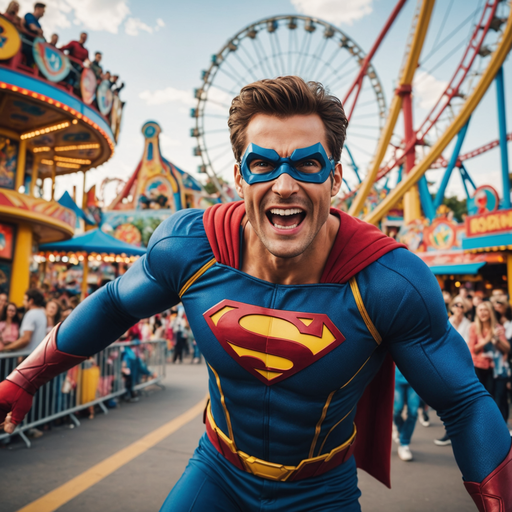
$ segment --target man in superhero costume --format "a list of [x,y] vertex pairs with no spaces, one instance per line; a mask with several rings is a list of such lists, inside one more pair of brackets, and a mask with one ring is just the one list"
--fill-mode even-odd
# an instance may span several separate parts
[[247,85],[231,104],[229,124],[235,159],[235,184],[243,201],[200,210],[181,210],[159,226],[151,240],[146,254],[122,277],[100,289],[78,307],[62,325],[55,328],[36,351],[0,385],[0,408],[7,432],[23,420],[38,386],[113,342],[135,322],[182,302],[199,346],[208,364],[210,400],[205,412],[206,431],[185,472],[164,503],[162,511],[359,511],[356,464],[389,486],[393,392],[393,359],[416,391],[438,411],[446,427],[467,488],[480,511],[512,511],[512,469],[511,438],[495,403],[477,380],[466,344],[449,323],[440,290],[430,270],[415,256],[372,226],[330,207],[330,200],[339,191],[342,170],[339,164],[347,123],[341,103],[316,83],[307,83],[296,77],[283,77]]

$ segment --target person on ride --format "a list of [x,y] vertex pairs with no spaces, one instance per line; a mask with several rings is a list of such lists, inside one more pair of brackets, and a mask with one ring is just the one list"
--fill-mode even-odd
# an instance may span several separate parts
[[223,512],[340,510],[360,512],[356,464],[389,486],[393,397],[393,359],[409,383],[439,413],[447,428],[465,485],[482,512],[493,506],[512,509],[512,460],[510,435],[497,406],[477,379],[466,344],[449,322],[436,278],[420,259],[374,227],[331,207],[331,199],[338,193],[342,180],[341,153],[348,123],[340,100],[330,95],[321,84],[290,76],[255,82],[244,87],[232,101],[228,123],[235,160],[234,179],[241,201],[216,205],[206,210],[185,209],[171,216],[155,230],[146,252],[123,276],[99,289],[76,308],[66,321],[50,333],[40,348],[0,384],[0,404],[6,430],[11,432],[28,411],[34,393],[41,384],[108,345],[139,320],[170,308],[181,301],[209,373],[210,400],[205,411],[206,430],[186,470],[162,506],[162,511],[206,510]]

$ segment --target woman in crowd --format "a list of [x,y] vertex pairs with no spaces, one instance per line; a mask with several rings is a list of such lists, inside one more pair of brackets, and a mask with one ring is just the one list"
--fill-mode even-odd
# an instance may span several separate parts
[[59,304],[56,300],[51,300],[47,302],[46,308],[47,326],[47,332],[50,332],[53,328],[53,327],[59,323],[61,315],[61,308]]
[[20,8],[20,4],[16,1],[11,1],[8,6],[4,14],[3,14],[16,28],[20,32],[25,32],[24,25],[24,20],[18,15]]
[[449,321],[458,333],[459,333],[467,344],[469,340],[469,331],[471,323],[466,316],[467,309],[467,305],[465,300],[458,294],[451,302],[450,306],[450,310],[452,314],[449,318]]
[[0,321],[0,349],[12,342],[16,341],[19,337],[19,330],[20,322],[19,322],[17,306],[13,303],[8,303],[7,307],[5,307]]
[[[477,376],[489,393],[494,397],[494,393],[495,381],[494,376],[496,369],[494,367],[496,360],[505,360],[504,355],[508,354],[510,349],[510,345],[505,336],[505,329],[496,320],[491,302],[485,301],[477,306],[475,320],[471,325],[469,331],[469,340],[468,345],[471,353]],[[499,374],[501,371],[501,364],[498,369]]]

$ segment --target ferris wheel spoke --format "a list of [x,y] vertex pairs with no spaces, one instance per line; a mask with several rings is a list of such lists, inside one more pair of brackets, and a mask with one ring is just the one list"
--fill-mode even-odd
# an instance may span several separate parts
[[258,46],[257,47],[256,36],[255,38],[251,38],[251,43],[252,41],[253,48],[257,56],[260,69],[263,71],[263,75],[269,76],[268,71],[263,65],[263,58],[261,54],[260,53]]
[[297,54],[296,65],[295,73],[293,74],[300,76],[300,68],[304,61],[304,57],[306,52],[306,47],[308,42],[308,38],[309,32],[305,31],[304,31],[301,43],[301,47]]
[[378,139],[378,137],[373,136],[365,134],[357,133],[359,132],[349,131],[347,129],[347,133],[348,133],[350,137],[358,138],[362,138],[370,140],[377,141]]
[[375,130],[379,130],[380,132],[380,128],[378,126],[372,125],[365,125],[355,124],[351,122],[350,124],[350,128],[370,129]]
[[333,67],[335,66],[329,62],[328,67],[329,74],[322,78],[322,83],[327,82],[340,72],[341,72],[346,65],[350,63],[353,59],[352,57],[348,57],[340,66]]
[[289,68],[289,73],[292,74],[295,67],[293,61],[293,56],[296,55],[299,50],[299,43],[298,30],[296,27],[296,29],[289,31],[292,33],[293,47],[293,49],[291,45],[289,48],[290,59]]
[[211,159],[210,158],[210,163],[212,164],[231,153],[232,151],[231,147],[228,148],[228,149]]
[[209,148],[208,148],[210,152],[217,150],[217,149],[222,148],[226,146],[226,142],[224,141],[221,143],[219,143],[213,146],[209,146]]
[[313,59],[309,69],[307,70],[307,74],[313,78],[313,75],[321,60],[323,53],[324,52],[328,42],[328,39],[324,37],[323,41],[320,42],[317,48],[313,54]]
[[305,39],[306,43],[306,47],[304,51],[302,52],[303,56],[300,63],[300,67],[299,76],[303,76],[304,72],[303,70],[306,63],[309,52],[310,47],[311,45],[312,35],[310,32],[306,32],[306,36]]
[[216,133],[219,133],[229,131],[229,128],[217,128],[219,129],[203,130],[201,133],[204,135]]
[[278,32],[274,32],[275,43],[277,48],[281,64],[281,70],[282,74],[285,74],[285,64],[283,58],[283,54],[277,33]]
[[275,33],[275,31],[269,34],[269,41],[272,53],[271,58],[271,60],[274,66],[274,68],[277,72],[275,76],[279,76],[281,74],[280,71],[279,65],[274,61],[278,60],[275,58],[277,57],[276,48],[274,43],[273,36]]
[[262,57],[265,62],[266,67],[267,66],[269,73],[267,77],[270,78],[274,77],[275,72],[272,68],[270,64],[270,56],[266,54],[265,49],[264,47],[261,39],[259,39],[255,41],[257,47],[259,47],[260,51],[266,57]]
[[347,136],[347,144],[350,144],[350,147],[353,148],[357,149],[360,152],[370,157],[373,157],[373,154],[356,144],[351,140],[349,141]]
[[220,90],[233,97],[237,95],[239,91],[231,89],[228,89],[218,84],[215,84],[213,87]]
[[215,114],[205,112],[202,114],[206,117],[213,118],[218,118],[223,119],[227,121],[227,115]]
[[253,79],[255,81],[259,80],[257,76],[250,67],[248,67],[238,54],[235,52],[234,51],[234,56],[240,63],[249,73]]
[[246,71],[245,75],[243,72],[235,67],[234,63],[228,62],[226,59],[225,63],[229,68],[230,72],[235,76],[239,77],[239,82],[243,84],[246,84],[248,80],[246,77],[253,74],[252,70],[241,60],[240,59],[240,63]]
[[241,82],[240,78],[237,78],[227,71],[222,67],[223,68],[219,68],[219,70],[232,80],[239,88],[241,83],[242,85],[244,85],[243,82]]
[[323,65],[318,72],[318,76],[320,77],[322,73],[323,73],[325,68],[332,65],[332,63],[339,53],[341,53],[339,47],[336,47],[333,51],[329,58],[325,60]]

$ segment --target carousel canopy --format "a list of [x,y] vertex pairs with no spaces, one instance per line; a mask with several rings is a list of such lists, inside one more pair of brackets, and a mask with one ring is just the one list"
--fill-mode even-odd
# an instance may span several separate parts
[[39,247],[40,251],[70,252],[101,253],[111,254],[133,256],[142,255],[146,253],[146,249],[129,244],[119,240],[103,232],[99,229],[95,229],[87,232],[84,234],[76,236],[69,240],[63,242],[44,244]]

